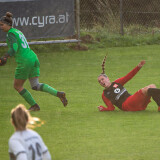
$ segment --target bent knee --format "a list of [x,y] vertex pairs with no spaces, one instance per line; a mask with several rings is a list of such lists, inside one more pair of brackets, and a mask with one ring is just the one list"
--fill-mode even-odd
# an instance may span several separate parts
[[155,84],[151,84],[141,89],[143,94],[147,95],[147,92],[149,88],[156,88],[156,85]]
[[146,87],[150,88],[156,88],[156,85],[154,84],[150,84],[150,85]]
[[156,85],[155,84],[151,84],[147,86],[142,89],[147,90],[150,88],[156,88]]
[[35,87],[32,87],[32,90],[38,91],[38,87],[37,86],[33,86]]
[[37,85],[32,87],[32,90],[39,91],[41,90],[41,85],[43,84],[38,83]]

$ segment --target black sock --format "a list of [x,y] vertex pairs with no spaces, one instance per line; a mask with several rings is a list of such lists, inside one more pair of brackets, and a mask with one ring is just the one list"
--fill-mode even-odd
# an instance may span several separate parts
[[160,105],[160,89],[154,88],[149,88],[147,92],[148,95],[152,97],[155,102],[156,102],[159,107]]

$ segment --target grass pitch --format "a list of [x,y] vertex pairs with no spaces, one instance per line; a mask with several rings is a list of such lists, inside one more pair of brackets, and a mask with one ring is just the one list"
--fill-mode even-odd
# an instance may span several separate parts
[[[131,70],[142,60],[146,60],[146,63],[133,79],[126,84],[125,88],[132,94],[138,90],[150,84],[156,84],[160,89],[160,69],[159,65],[160,53],[160,47],[157,45],[149,46],[117,48],[100,48],[90,47],[90,51],[74,51],[66,48],[62,49],[52,48],[52,50],[42,51],[39,53],[35,51],[38,55],[41,66],[41,75],[39,79],[40,83],[46,83],[59,90],[65,91],[69,102],[68,106],[64,108],[59,99],[46,93],[38,92],[31,90],[29,82],[26,82],[24,87],[28,89],[37,102],[41,106],[41,111],[32,113],[32,116],[36,116],[46,121],[44,126],[35,129],[42,137],[48,147],[53,159],[58,160],[144,160],[159,160],[160,154],[160,113],[158,113],[156,103],[152,101],[148,106],[146,111],[138,112],[125,112],[121,111],[117,108],[112,112],[100,112],[96,109],[98,105],[104,105],[101,96],[103,88],[97,83],[97,77],[101,72],[101,63],[107,50],[109,53],[106,63],[106,72],[110,79],[112,81],[127,74]],[[10,110],[21,102],[29,108],[29,106],[13,88],[14,69],[16,65],[12,57],[5,66],[0,68],[0,127],[0,159],[6,160],[9,159],[8,154],[8,140],[14,130],[10,123]]]

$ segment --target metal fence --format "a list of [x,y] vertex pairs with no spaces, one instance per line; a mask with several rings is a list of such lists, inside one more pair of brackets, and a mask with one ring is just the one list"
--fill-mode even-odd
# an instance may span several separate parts
[[119,33],[124,34],[130,29],[132,34],[133,30],[137,33],[142,33],[140,32],[146,33],[150,32],[154,30],[159,32],[160,22],[160,1],[158,0],[80,0],[80,23],[81,29],[88,28],[86,29],[91,29],[97,26],[105,27],[110,32],[115,32]]

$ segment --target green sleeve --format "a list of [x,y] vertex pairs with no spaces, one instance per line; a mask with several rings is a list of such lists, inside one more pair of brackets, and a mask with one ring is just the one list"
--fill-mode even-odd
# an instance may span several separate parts
[[13,55],[17,52],[18,48],[18,45],[17,40],[14,34],[12,33],[8,33],[8,44],[9,48],[7,54],[9,54],[9,56],[15,56]]

